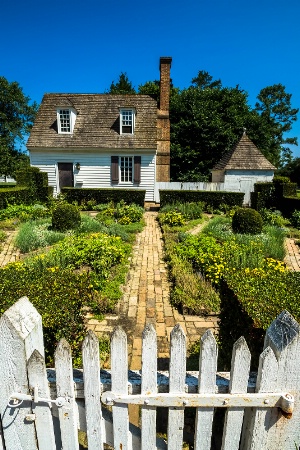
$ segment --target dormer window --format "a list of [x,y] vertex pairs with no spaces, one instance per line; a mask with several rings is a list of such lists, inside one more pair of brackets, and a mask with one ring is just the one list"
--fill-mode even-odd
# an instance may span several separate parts
[[135,116],[135,110],[133,109],[125,108],[120,110],[120,134],[134,134]]
[[70,108],[58,108],[57,113],[58,133],[65,134],[69,134],[73,133],[76,118],[76,114],[74,110]]

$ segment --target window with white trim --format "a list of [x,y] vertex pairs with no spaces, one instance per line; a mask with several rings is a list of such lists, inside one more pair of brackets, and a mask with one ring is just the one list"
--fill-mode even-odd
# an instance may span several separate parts
[[133,134],[134,132],[135,118],[135,111],[132,109],[121,109],[120,112],[120,134]]
[[122,156],[121,158],[120,156],[120,166],[119,164],[120,170],[120,181],[123,182],[133,182],[133,157],[126,156]]
[[68,108],[58,108],[57,113],[58,133],[68,134],[73,133],[76,118],[76,114],[72,109]]

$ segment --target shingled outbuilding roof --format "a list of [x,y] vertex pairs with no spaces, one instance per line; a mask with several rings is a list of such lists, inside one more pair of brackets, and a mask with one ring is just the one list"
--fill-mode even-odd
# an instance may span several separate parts
[[272,165],[255,145],[248,137],[245,132],[244,133],[239,142],[235,145],[233,149],[226,153],[220,161],[214,166],[213,170],[257,170],[274,170],[277,168]]
[[[157,103],[155,99],[148,95],[77,94],[45,94],[41,104],[27,143],[28,149],[39,148],[59,149],[66,148],[99,148],[108,149],[112,148],[119,149],[157,149]],[[72,134],[59,134],[57,128],[57,109],[63,107],[73,108],[77,114],[74,130]],[[135,108],[135,129],[133,135],[120,134],[120,108]]]

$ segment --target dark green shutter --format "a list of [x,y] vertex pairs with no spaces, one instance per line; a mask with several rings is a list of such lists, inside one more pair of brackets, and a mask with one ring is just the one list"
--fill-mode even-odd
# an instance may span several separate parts
[[118,183],[119,181],[119,157],[117,156],[111,156],[111,182],[114,183]]
[[139,184],[141,180],[141,156],[134,156],[134,183],[135,183]]

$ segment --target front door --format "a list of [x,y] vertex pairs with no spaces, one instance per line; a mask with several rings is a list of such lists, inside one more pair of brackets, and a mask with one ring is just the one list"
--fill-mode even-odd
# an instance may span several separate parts
[[63,187],[74,187],[73,163],[58,163],[59,184],[59,188],[60,192]]

